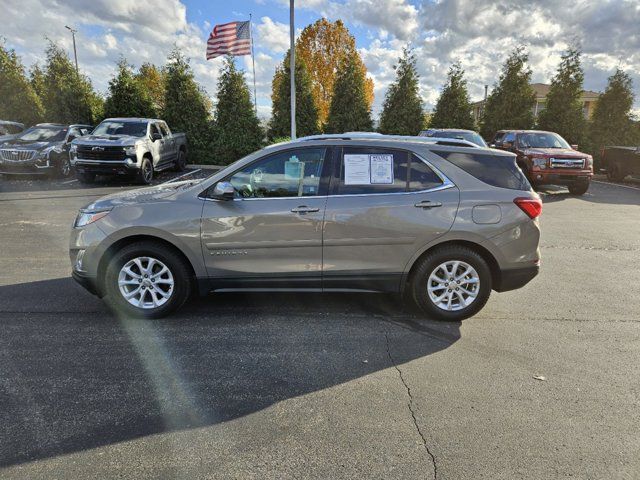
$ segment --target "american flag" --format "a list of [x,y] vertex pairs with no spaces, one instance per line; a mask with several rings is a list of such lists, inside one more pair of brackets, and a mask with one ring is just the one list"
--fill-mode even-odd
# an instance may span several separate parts
[[231,22],[214,26],[213,30],[207,42],[207,52],[206,56],[207,60],[215,58],[222,55],[229,54],[236,56],[249,55],[251,51],[250,22],[245,20],[244,22]]

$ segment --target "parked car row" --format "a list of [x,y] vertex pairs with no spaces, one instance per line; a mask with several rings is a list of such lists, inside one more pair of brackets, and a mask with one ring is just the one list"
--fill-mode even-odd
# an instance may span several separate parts
[[187,143],[185,133],[172,133],[165,121],[157,119],[131,118],[114,118],[104,120],[95,128],[89,125],[66,125],[47,123],[39,124],[22,131],[17,131],[21,125],[13,122],[0,122],[0,133],[9,132],[0,142],[0,174],[13,175],[25,174],[64,178],[75,174],[82,183],[92,183],[97,175],[127,176],[143,184],[150,184],[156,172],[172,168],[180,171],[185,169],[187,162]]

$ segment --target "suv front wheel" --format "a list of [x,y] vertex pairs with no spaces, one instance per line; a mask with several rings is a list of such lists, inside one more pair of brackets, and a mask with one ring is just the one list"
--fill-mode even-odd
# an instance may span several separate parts
[[428,317],[436,320],[453,321],[459,321],[472,316],[482,309],[488,300],[492,288],[491,281],[491,272],[485,260],[476,252],[466,247],[460,246],[450,246],[436,249],[421,260],[411,277],[410,290],[414,301],[418,306]]
[[181,257],[171,249],[161,244],[152,242],[141,242],[126,246],[115,254],[108,264],[104,280],[105,300],[117,312],[129,316],[143,318],[161,318],[172,312],[184,304],[191,292],[191,276],[189,268]]

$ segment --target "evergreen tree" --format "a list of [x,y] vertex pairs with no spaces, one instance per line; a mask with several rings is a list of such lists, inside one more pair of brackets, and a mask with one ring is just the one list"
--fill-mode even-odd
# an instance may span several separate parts
[[606,145],[621,145],[632,144],[635,140],[634,122],[631,113],[634,97],[631,77],[621,69],[617,69],[615,73],[609,77],[606,89],[596,102],[590,125],[589,144],[586,148],[599,159],[601,148]]
[[93,124],[100,120],[102,115],[103,101],[95,92],[89,79],[84,75],[77,73],[67,54],[56,44],[51,41],[46,51],[47,60],[44,70],[44,90],[42,98],[47,120],[51,122],[66,123],[86,123]]
[[585,138],[586,121],[583,114],[581,98],[583,89],[584,74],[581,65],[581,51],[573,47],[562,55],[562,59],[557,72],[552,80],[550,89],[547,95],[545,109],[539,114],[538,121],[539,128],[558,133],[570,143],[581,143]]
[[236,68],[233,57],[226,56],[218,84],[214,124],[215,146],[215,164],[228,164],[260,148],[263,142],[263,132],[255,112],[250,92],[244,77],[244,73]]
[[104,105],[104,113],[105,117],[141,117],[154,118],[158,116],[158,112],[154,107],[151,97],[140,81],[134,75],[131,67],[123,57],[118,63],[118,69],[116,75],[109,81],[109,92]]
[[481,133],[485,139],[491,139],[497,130],[508,128],[513,129],[531,129],[534,123],[533,108],[535,104],[535,93],[530,85],[531,71],[526,65],[528,56],[523,47],[517,47],[510,55],[504,64],[498,82],[487,99],[481,126]]
[[430,124],[433,128],[451,128],[474,129],[475,125],[473,120],[470,101],[467,87],[467,83],[464,77],[464,70],[458,61],[450,67],[446,81],[436,105]]
[[169,55],[167,64],[164,68],[164,89],[165,93],[164,106],[161,116],[174,131],[186,133],[189,147],[189,160],[193,163],[217,163],[211,153],[213,137],[210,114],[211,108],[211,103],[206,93],[195,81],[193,72],[187,59],[175,48]]
[[[272,82],[272,117],[269,125],[268,134],[269,139],[289,136],[291,132],[291,125],[290,116],[291,112],[290,67],[290,54],[288,51],[283,62],[277,69]],[[319,133],[318,122],[318,110],[315,104],[311,88],[311,81],[304,62],[297,54],[295,61],[296,115],[296,130],[297,136],[304,136]]]
[[366,94],[366,85],[364,73],[358,64],[357,59],[352,56],[346,59],[341,68],[335,81],[329,112],[328,120],[325,132],[330,133],[341,133],[349,131],[370,131],[374,128]]
[[407,48],[403,48],[403,55],[399,59],[398,65],[394,67],[396,71],[396,81],[392,83],[387,91],[383,105],[380,121],[379,131],[386,134],[409,135],[417,135],[424,124],[424,116],[422,100],[419,95],[419,77],[417,72],[415,55]]
[[38,98],[43,98],[45,94],[46,88],[46,82],[45,73],[39,65],[38,63],[35,63],[30,70],[30,83]]
[[42,105],[39,98],[25,74],[24,68],[15,51],[6,49],[2,43],[0,43],[0,118],[12,121],[16,121],[30,125],[37,123],[42,119],[43,111]]

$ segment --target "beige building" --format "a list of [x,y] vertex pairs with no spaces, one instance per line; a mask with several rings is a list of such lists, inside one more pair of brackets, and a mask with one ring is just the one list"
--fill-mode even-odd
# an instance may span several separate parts
[[[537,117],[540,112],[545,108],[546,98],[551,85],[539,83],[534,83],[530,85],[534,90],[536,99],[533,109],[534,117]],[[583,113],[586,118],[590,118],[593,113],[596,100],[600,97],[600,93],[586,90],[582,92],[581,100],[583,107]],[[471,104],[474,120],[479,122],[484,112],[485,99]]]

